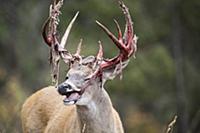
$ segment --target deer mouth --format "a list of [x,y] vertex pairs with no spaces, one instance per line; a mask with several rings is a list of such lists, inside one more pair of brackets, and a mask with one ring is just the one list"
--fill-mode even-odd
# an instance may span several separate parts
[[65,95],[65,97],[63,101],[65,105],[70,105],[74,104],[81,98],[82,94],[83,94],[81,90],[77,91],[78,90],[72,90],[74,91],[67,92]]

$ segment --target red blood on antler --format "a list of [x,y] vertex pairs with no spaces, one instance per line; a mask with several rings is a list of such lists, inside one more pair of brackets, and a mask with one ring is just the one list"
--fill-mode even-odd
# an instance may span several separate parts
[[[127,7],[126,7],[122,1],[119,1],[120,6],[122,9],[125,16],[126,21],[126,25],[124,35],[122,38],[122,34],[121,29],[117,21],[115,20],[114,20],[116,24],[118,32],[118,38],[115,37],[104,25],[97,21],[96,22],[105,32],[118,48],[120,50],[119,54],[115,57],[111,59],[104,59],[100,66],[101,70],[104,70],[109,68],[114,67],[122,62],[126,61],[134,54],[135,54],[137,48],[136,43],[137,43],[137,39],[136,35],[134,35],[133,27],[133,23],[129,12]],[[102,48],[99,51],[99,53],[103,53]]]
[[58,82],[59,66],[60,57],[66,63],[67,63],[74,60],[76,56],[76,59],[81,57],[80,56],[81,44],[82,41],[81,41],[77,50],[77,53],[74,55],[69,52],[65,48],[66,43],[71,29],[79,13],[77,12],[76,14],[71,21],[66,30],[62,38],[60,42],[57,35],[57,27],[59,23],[59,15],[61,14],[60,9],[61,8],[63,4],[63,0],[54,0],[53,4],[50,6],[49,15],[49,16],[45,23],[44,23],[42,35],[44,40],[47,45],[51,47],[50,56],[50,61],[52,65],[52,78],[54,83],[55,81],[57,85]]

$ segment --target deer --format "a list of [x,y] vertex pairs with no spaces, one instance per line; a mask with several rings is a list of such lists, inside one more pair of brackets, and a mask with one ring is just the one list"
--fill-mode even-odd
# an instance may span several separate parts
[[[23,133],[124,133],[124,131],[122,123],[118,113],[114,108],[110,98],[104,86],[105,82],[113,79],[117,76],[122,74],[122,70],[127,66],[131,57],[134,57],[137,49],[137,38],[134,32],[132,19],[128,9],[122,0],[118,0],[119,5],[122,10],[125,17],[125,22],[126,22],[124,34],[122,32],[118,22],[114,19],[118,33],[118,38],[104,25],[98,21],[96,21],[97,25],[103,30],[117,47],[119,49],[119,53],[115,57],[108,59],[104,58],[102,44],[99,40],[99,50],[95,56],[91,55],[86,57],[80,55],[82,42],[82,38],[75,53],[75,54],[70,53],[65,47],[71,29],[79,13],[78,11],[68,26],[60,41],[57,32],[57,27],[59,23],[59,18],[57,17],[61,14],[60,9],[63,4],[63,0],[55,1],[50,7],[49,16],[45,23],[44,23],[42,36],[47,45],[50,47],[50,61],[52,65],[52,78],[55,82],[55,86],[49,86],[39,90],[30,96],[25,102],[22,107],[21,114]],[[63,82],[58,85],[59,61],[62,60],[70,67]]]

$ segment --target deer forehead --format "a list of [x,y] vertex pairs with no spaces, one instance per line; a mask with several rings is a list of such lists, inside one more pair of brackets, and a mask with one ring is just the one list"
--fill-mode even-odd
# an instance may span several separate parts
[[91,68],[87,65],[79,65],[75,67],[73,67],[69,70],[67,75],[70,77],[70,76],[74,76],[82,78],[80,77],[86,77],[92,74],[93,72],[92,68]]
[[80,62],[74,62],[74,65],[73,63],[69,71],[68,72],[68,76],[73,75],[81,75],[85,77],[86,76],[91,75],[94,71],[92,67],[94,62],[95,62],[95,57],[93,56],[90,56],[83,58],[80,64]]

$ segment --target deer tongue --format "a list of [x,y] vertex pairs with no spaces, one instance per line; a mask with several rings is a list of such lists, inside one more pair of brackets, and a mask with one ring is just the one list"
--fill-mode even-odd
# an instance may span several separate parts
[[80,97],[79,93],[75,92],[73,93],[71,93],[67,98],[68,101],[74,101],[79,99]]
[[74,104],[80,99],[81,95],[77,92],[73,92],[68,95],[66,95],[66,97],[63,101],[65,105],[73,105]]

